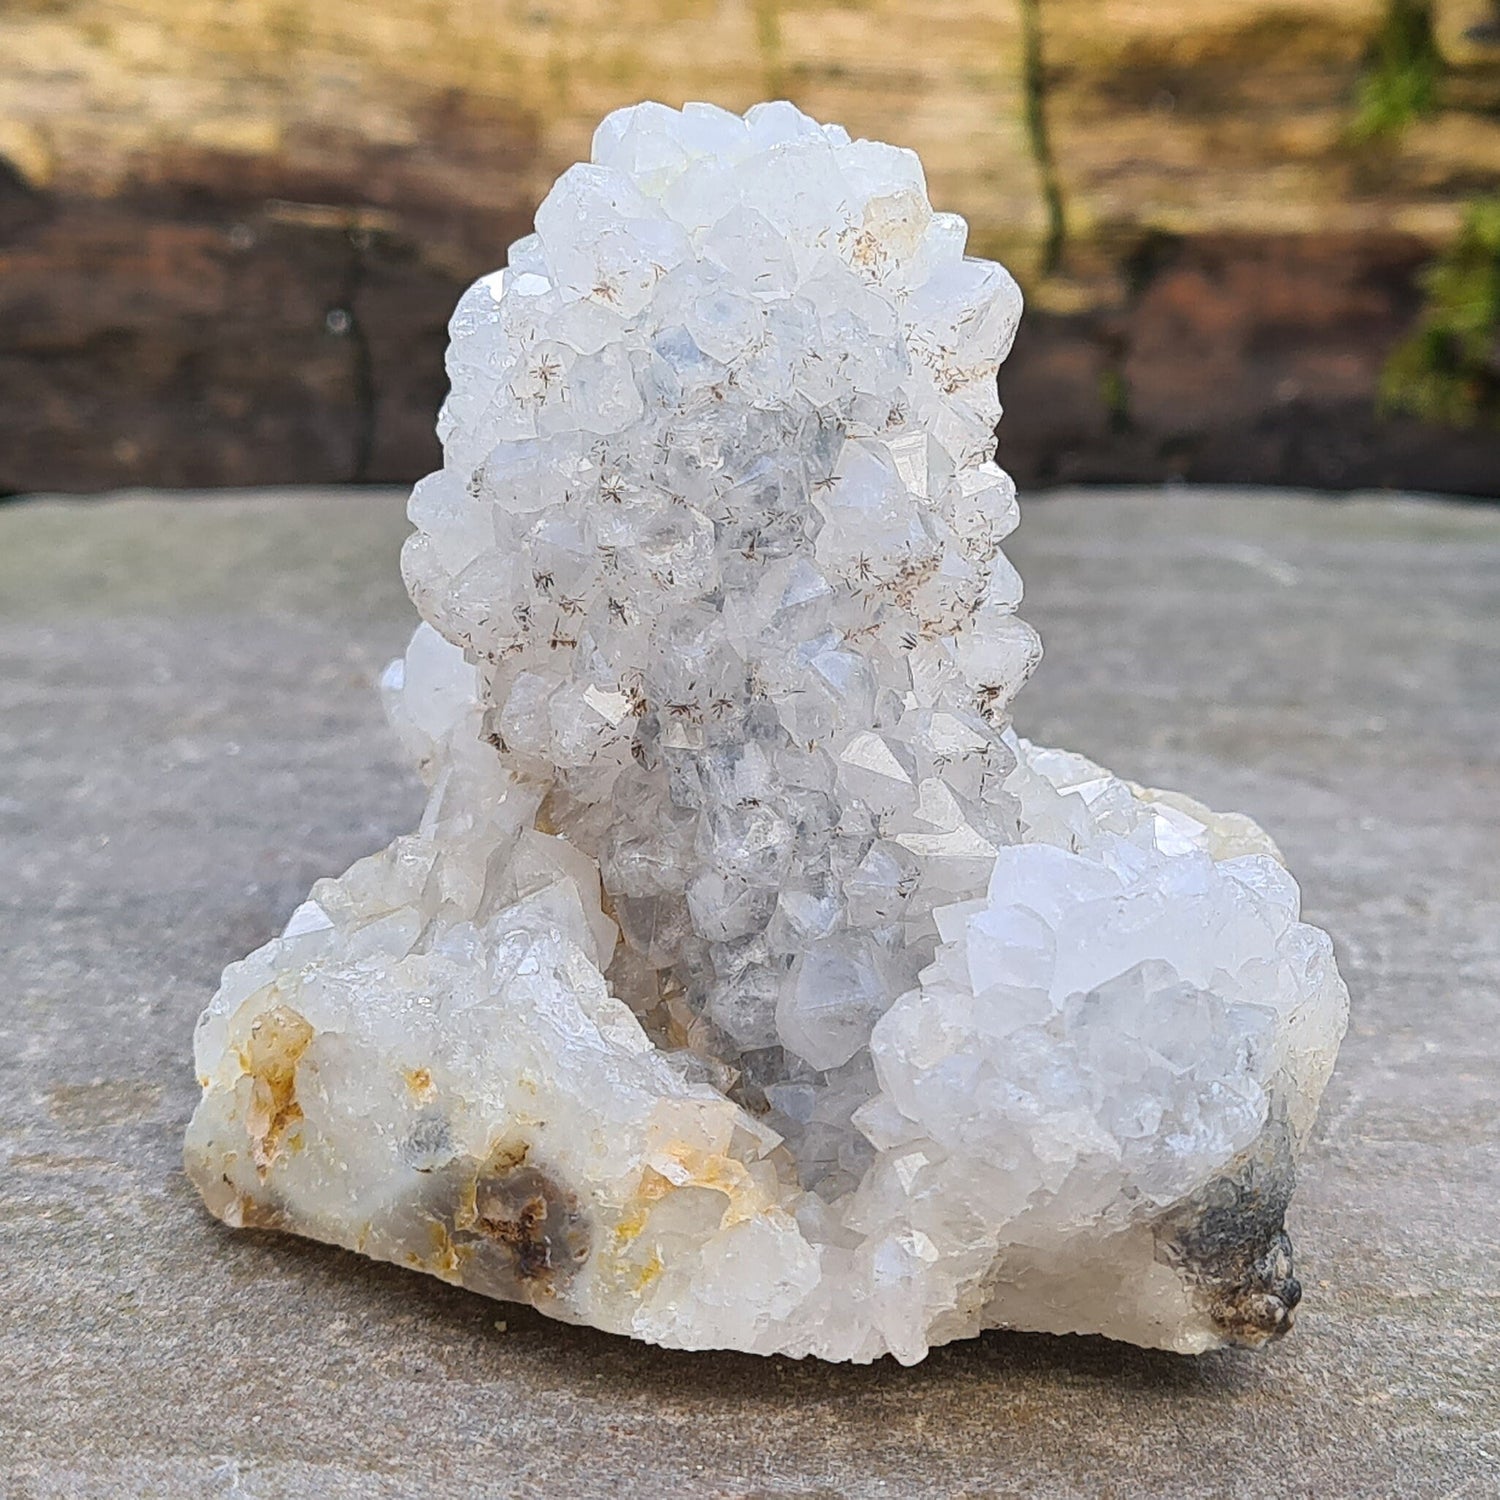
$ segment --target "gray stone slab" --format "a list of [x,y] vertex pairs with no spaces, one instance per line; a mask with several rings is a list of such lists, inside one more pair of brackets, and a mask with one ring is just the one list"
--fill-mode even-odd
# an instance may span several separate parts
[[419,796],[386,740],[371,685],[412,621],[394,569],[403,523],[397,496],[330,492],[15,504],[0,511],[0,1492],[7,1496],[461,1496],[668,1497],[1331,1496],[1493,1497],[1500,1486],[1500,511],[1421,501],[1181,492],[1062,494],[1033,501],[1013,548],[1049,658],[1018,704],[1022,731],[1088,752],[1125,774],[1252,812],[1280,839],[1304,885],[1310,918],[1332,929],[1354,998],[1353,1021],[1290,1221],[1308,1294],[1294,1335],[1271,1351],[1182,1358],[1085,1340],[997,1334],[942,1349],[914,1370],[668,1353],[548,1320],[332,1249],[271,1234],[227,1231],[202,1212],[179,1167],[180,1135],[197,1093],[188,1060],[192,1024],[222,965],[273,933],[310,884],[410,825]]

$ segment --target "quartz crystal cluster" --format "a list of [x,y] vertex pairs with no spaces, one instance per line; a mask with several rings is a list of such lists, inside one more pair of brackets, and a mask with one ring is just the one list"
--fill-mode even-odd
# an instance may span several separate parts
[[443,467],[414,489],[403,569],[423,622],[383,684],[391,720],[431,787],[418,830],[314,889],[282,935],[228,970],[196,1033],[203,1098],[188,1134],[187,1165],[211,1209],[231,1224],[286,1227],[581,1322],[669,1345],[915,1362],[934,1344],[993,1326],[1092,1332],[1187,1351],[1276,1336],[1299,1297],[1282,1222],[1295,1164],[1340,1040],[1347,1004],[1325,934],[1298,921],[1299,894],[1268,839],[1246,820],[1132,786],[1076,755],[1033,747],[1010,729],[1009,703],[1041,655],[1001,542],[1018,519],[1014,487],[993,461],[998,372],[1021,312],[1017,286],[998,264],[966,257],[964,221],[931,210],[918,158],[771,103],[748,112],[641,105],[604,120],[589,161],[562,175],[504,267],[467,292],[452,319]]

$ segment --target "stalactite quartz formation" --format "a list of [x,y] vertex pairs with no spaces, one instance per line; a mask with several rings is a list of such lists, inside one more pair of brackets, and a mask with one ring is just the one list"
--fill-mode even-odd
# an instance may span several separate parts
[[582,1322],[667,1345],[915,1362],[933,1345],[993,1326],[1100,1333],[1183,1352],[1284,1332],[1299,1295],[1282,1217],[1344,1024],[1347,999],[1325,934],[1298,921],[1299,894],[1269,839],[1246,819],[1127,784],[1082,757],[1029,744],[1010,727],[1009,704],[1041,655],[1001,542],[1018,519],[1014,488],[991,459],[998,370],[1021,314],[1016,285],[999,265],[964,257],[964,221],[931,210],[919,160],[772,104],[738,117],[708,106],[638,106],[603,121],[589,162],[564,173],[506,264],[466,294],[452,320],[443,468],[415,488],[403,572],[424,622],[383,683],[391,719],[432,789],[418,830],[314,889],[281,936],[229,969],[196,1034],[203,1098],[188,1133],[187,1166],[210,1208],[229,1223],[282,1226]]

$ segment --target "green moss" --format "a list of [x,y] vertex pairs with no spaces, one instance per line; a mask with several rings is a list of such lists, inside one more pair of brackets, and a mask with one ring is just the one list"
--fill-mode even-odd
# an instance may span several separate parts
[[1500,196],[1473,203],[1453,245],[1422,275],[1426,306],[1415,331],[1394,350],[1382,374],[1381,403],[1384,410],[1410,413],[1439,424],[1458,427],[1500,424]]
[[1371,45],[1357,92],[1355,114],[1349,133],[1357,143],[1393,138],[1434,107],[1443,66],[1435,32],[1432,0],[1388,0],[1385,18]]
[[1022,77],[1024,96],[1024,116],[1028,139],[1038,174],[1046,219],[1039,269],[1043,278],[1054,274],[1061,265],[1067,229],[1060,177],[1052,148],[1047,113],[1048,72],[1043,53],[1043,25],[1040,13],[1040,0],[1021,0],[1022,38],[1023,42]]

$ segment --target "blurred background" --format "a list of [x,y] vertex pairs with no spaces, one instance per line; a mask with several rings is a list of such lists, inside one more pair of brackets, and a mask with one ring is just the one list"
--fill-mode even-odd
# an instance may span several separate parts
[[919,150],[936,204],[971,220],[971,251],[1004,259],[1027,290],[1029,312],[1002,383],[1001,461],[1025,484],[1179,478],[1340,487],[1379,485],[1500,496],[1500,3],[1492,0],[437,0],[0,0],[0,491],[411,480],[435,465],[445,320],[463,286],[500,263],[557,172],[587,153],[592,127],[608,109],[646,97],[746,105],[787,96],[817,117]]

